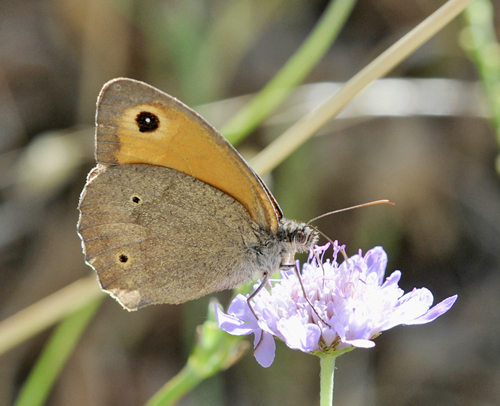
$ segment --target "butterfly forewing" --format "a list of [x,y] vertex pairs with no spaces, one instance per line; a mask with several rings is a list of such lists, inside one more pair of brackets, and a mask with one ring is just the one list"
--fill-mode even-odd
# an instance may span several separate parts
[[99,97],[96,119],[97,128],[96,139],[96,154],[97,162],[106,165],[138,164],[139,163],[172,168],[198,179],[214,187],[231,196],[242,204],[254,220],[265,229],[276,234],[278,227],[278,220],[283,216],[278,205],[259,177],[246,163],[234,148],[211,126],[198,114],[174,98],[144,83],[128,79],[115,79],[104,86]]

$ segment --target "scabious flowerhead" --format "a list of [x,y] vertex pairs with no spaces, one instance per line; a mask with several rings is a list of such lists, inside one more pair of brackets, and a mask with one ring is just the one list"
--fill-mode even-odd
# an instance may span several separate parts
[[426,288],[414,289],[406,294],[397,286],[401,276],[401,271],[395,271],[384,280],[387,261],[387,255],[381,246],[370,250],[363,256],[361,252],[338,264],[337,259],[339,252],[344,252],[344,247],[334,242],[332,259],[322,260],[330,244],[315,248],[315,255],[311,253],[308,262],[303,265],[301,279],[304,290],[294,271],[282,271],[280,280],[269,291],[264,289],[250,301],[258,320],[248,306],[247,298],[238,294],[229,306],[227,315],[216,307],[217,318],[220,328],[234,335],[254,334],[254,356],[263,367],[270,367],[275,357],[275,337],[285,342],[288,347],[306,352],[344,352],[356,347],[369,348],[375,345],[373,341],[381,332],[401,324],[407,325],[428,323],[448,311],[457,299],[457,295],[448,298],[431,308],[433,301],[433,294]]

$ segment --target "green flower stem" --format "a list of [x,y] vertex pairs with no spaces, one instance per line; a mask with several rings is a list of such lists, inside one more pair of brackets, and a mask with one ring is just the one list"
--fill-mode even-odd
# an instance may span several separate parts
[[160,406],[173,405],[206,378],[202,375],[201,375],[198,370],[194,368],[188,363],[180,372],[163,386],[146,404],[146,406]]
[[329,406],[333,405],[334,374],[335,364],[336,358],[355,349],[355,347],[346,347],[346,348],[338,350],[325,349],[325,350],[313,352],[312,354],[317,355],[320,359],[320,406]]
[[239,142],[252,131],[267,117],[271,114],[274,110],[307,75],[325,54],[337,36],[340,30],[344,25],[357,0],[332,0],[314,29],[302,45],[287,62],[269,83],[253,98],[251,102],[232,118],[221,130],[226,137],[233,145]]
[[72,353],[80,338],[83,333],[101,304],[103,297],[96,299],[67,317],[55,330],[29,375],[16,401],[15,406],[34,406],[43,405],[67,360]]
[[[495,128],[497,138],[497,142],[500,146],[500,45],[497,40],[495,33],[494,20],[494,11],[493,6],[489,0],[476,0],[472,5],[465,10],[464,16],[467,26],[462,35],[462,47],[466,50],[476,66],[480,76],[492,114],[492,122]],[[496,163],[497,171],[500,175],[500,155]]]
[[336,355],[332,354],[321,354],[320,357],[320,406],[332,406],[333,404],[334,376]]
[[217,324],[213,301],[211,301],[208,308],[207,319],[203,325],[197,327],[197,338],[196,343],[188,359],[186,366],[173,378],[162,387],[146,404],[146,406],[168,406],[173,405],[202,381],[231,366],[239,360],[249,346],[248,341],[242,341],[242,336],[233,336],[220,329]]

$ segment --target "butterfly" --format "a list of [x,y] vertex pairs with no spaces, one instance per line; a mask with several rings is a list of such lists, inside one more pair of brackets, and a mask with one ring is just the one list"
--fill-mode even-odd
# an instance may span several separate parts
[[176,99],[145,83],[131,79],[119,78],[105,83],[97,100],[95,150],[97,165],[89,174],[78,205],[80,213],[77,227],[86,261],[96,272],[100,286],[128,310],[136,310],[147,305],[165,303],[178,304],[221,290],[233,288],[257,276],[262,280],[259,290],[276,270],[294,268],[294,254],[307,251],[318,241],[318,231],[309,225],[284,218],[280,207],[263,181],[224,137],[197,113]]

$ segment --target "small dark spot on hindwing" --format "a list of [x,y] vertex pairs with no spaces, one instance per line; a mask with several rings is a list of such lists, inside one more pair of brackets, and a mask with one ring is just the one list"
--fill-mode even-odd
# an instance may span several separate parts
[[126,250],[121,250],[115,253],[116,257],[115,255],[116,260],[116,264],[120,266],[121,268],[126,269],[133,265],[133,257],[131,253]]
[[133,194],[131,197],[131,201],[135,204],[137,205],[141,205],[143,203],[143,199],[137,194]]

